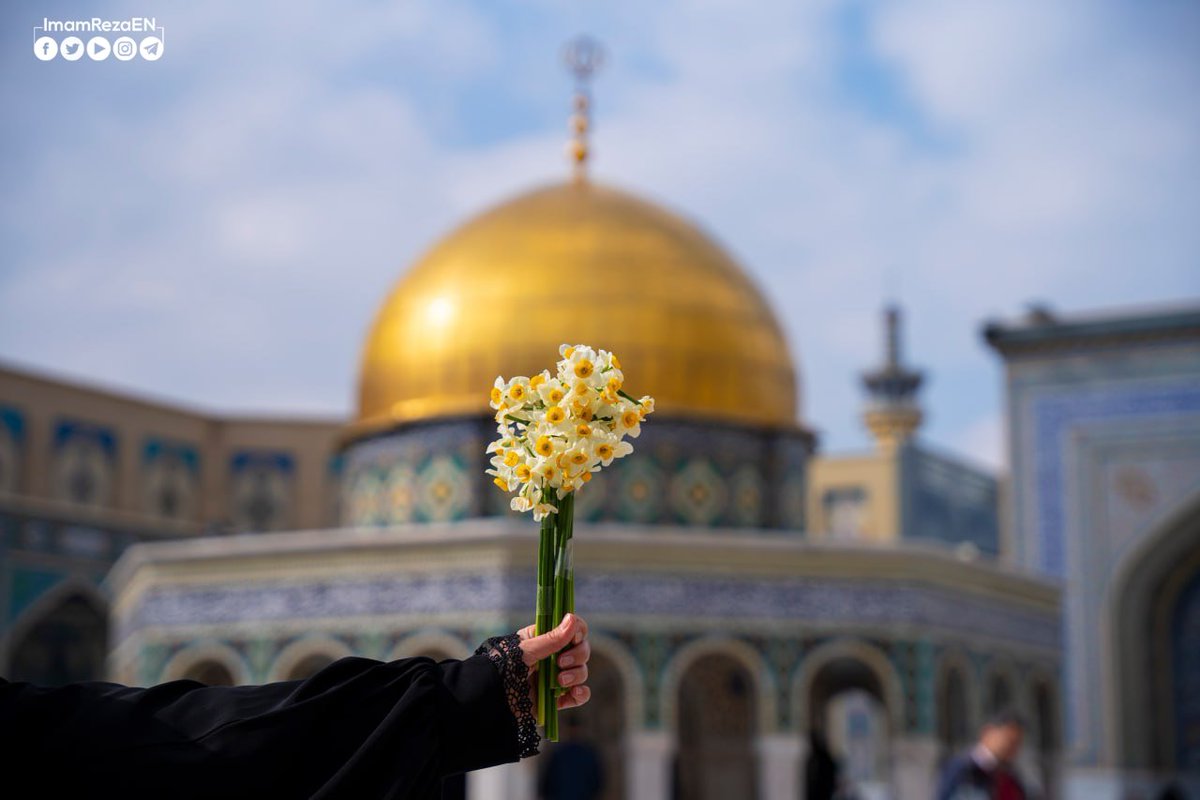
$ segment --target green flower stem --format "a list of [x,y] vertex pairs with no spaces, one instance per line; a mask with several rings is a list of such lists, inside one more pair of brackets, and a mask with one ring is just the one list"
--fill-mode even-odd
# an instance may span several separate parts
[[[553,514],[542,519],[539,544],[537,575],[537,588],[535,617],[536,633],[540,635],[552,629],[551,619],[552,615],[553,585],[552,565],[555,529],[555,520]],[[547,691],[552,685],[549,680],[548,670],[543,669],[538,672],[537,708],[536,712],[538,723],[545,724]]]
[[[573,518],[574,492],[558,500],[559,513],[553,515],[554,521],[552,567],[553,571],[551,592],[552,602],[552,626],[560,623],[566,613],[573,611],[573,566],[570,543],[573,535]],[[559,684],[559,668],[556,654],[549,657],[540,672],[546,675],[548,681],[539,688],[544,694],[538,699],[545,709],[543,725],[547,740],[557,742],[559,738],[557,699],[565,690]]]

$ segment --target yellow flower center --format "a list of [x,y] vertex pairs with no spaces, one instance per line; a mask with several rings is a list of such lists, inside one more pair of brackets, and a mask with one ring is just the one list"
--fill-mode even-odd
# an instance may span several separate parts
[[536,390],[541,384],[545,382],[546,378],[544,374],[539,374],[534,376],[530,379],[529,384],[530,388]]
[[578,437],[586,437],[592,435],[592,430],[591,426],[585,423],[577,424],[576,433]]
[[494,477],[493,482],[501,489],[507,491],[508,489],[508,484],[504,479],[499,477]]
[[615,376],[609,379],[607,383],[607,389],[611,392],[615,393],[621,389],[622,381]]
[[548,393],[548,398],[551,403],[557,405],[564,398],[564,392],[558,388],[552,388]]
[[546,420],[553,424],[557,424],[561,422],[565,419],[566,415],[565,411],[559,405],[554,405],[547,409],[546,414]]
[[520,455],[515,451],[508,451],[504,456],[504,464],[509,467],[515,467],[520,461]]
[[630,410],[623,413],[622,418],[622,424],[627,428],[631,428],[637,425],[641,421],[638,412]]
[[578,465],[585,464],[588,460],[587,454],[581,451],[576,451],[571,454],[570,460],[573,464]]
[[553,444],[549,436],[543,435],[537,439],[535,446],[535,451],[542,456],[548,456],[552,454],[553,450]]
[[591,360],[583,359],[574,366],[574,373],[578,378],[585,379],[591,376],[595,370]]
[[584,472],[581,477],[582,482],[587,483],[592,479],[592,472]]
[[589,388],[587,384],[582,382],[577,384],[574,389],[575,394],[583,396],[582,395],[586,394]]
[[611,363],[613,367],[617,369],[621,369],[621,365],[619,360],[615,353],[611,353]]
[[490,398],[492,403],[498,405],[501,401],[503,397],[503,393],[499,387],[492,387],[490,394]]
[[563,352],[563,356],[568,359],[574,354],[575,350],[575,346],[568,346]]
[[606,460],[612,456],[613,450],[612,446],[606,443],[601,443],[596,450],[596,455],[602,459]]
[[522,482],[528,482],[532,474],[531,468],[526,464],[521,464],[516,467],[515,472],[516,477]]
[[526,397],[526,390],[524,385],[520,384],[513,384],[509,390],[509,397],[516,402],[520,402]]

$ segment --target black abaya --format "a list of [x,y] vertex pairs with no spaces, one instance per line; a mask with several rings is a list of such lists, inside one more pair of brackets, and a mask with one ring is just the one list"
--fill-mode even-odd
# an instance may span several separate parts
[[354,657],[340,659],[309,679],[256,686],[210,687],[186,679],[143,689],[96,681],[49,689],[0,680],[0,794],[20,786],[28,787],[41,797],[204,798],[438,798],[443,776],[505,763],[536,752],[537,736],[526,702],[511,707],[508,695],[527,691],[525,667],[517,650],[504,655],[502,647],[460,661],[411,658],[386,663]]

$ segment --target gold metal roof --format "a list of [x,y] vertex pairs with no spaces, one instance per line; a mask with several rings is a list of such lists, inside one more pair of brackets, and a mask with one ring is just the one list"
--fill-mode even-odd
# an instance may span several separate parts
[[654,395],[659,414],[787,427],[796,426],[796,380],[786,342],[766,300],[725,251],[701,230],[672,213],[632,195],[585,179],[543,187],[501,204],[472,219],[435,245],[397,284],[379,312],[362,354],[358,416],[351,435],[430,418],[488,412],[488,392],[496,376],[530,375],[555,364],[560,343],[583,343],[611,350],[621,359],[630,393]]

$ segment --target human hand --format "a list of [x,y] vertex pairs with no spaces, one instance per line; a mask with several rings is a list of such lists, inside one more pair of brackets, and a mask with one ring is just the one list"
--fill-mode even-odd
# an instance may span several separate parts
[[557,628],[536,637],[536,625],[530,625],[518,631],[524,662],[530,671],[529,680],[530,697],[534,699],[537,665],[544,658],[558,652],[569,645],[571,646],[557,656],[560,669],[559,683],[570,690],[557,697],[557,706],[560,710],[584,705],[590,699],[591,689],[585,685],[588,675],[587,662],[590,656],[590,645],[587,640],[588,626],[582,617],[568,613]]

